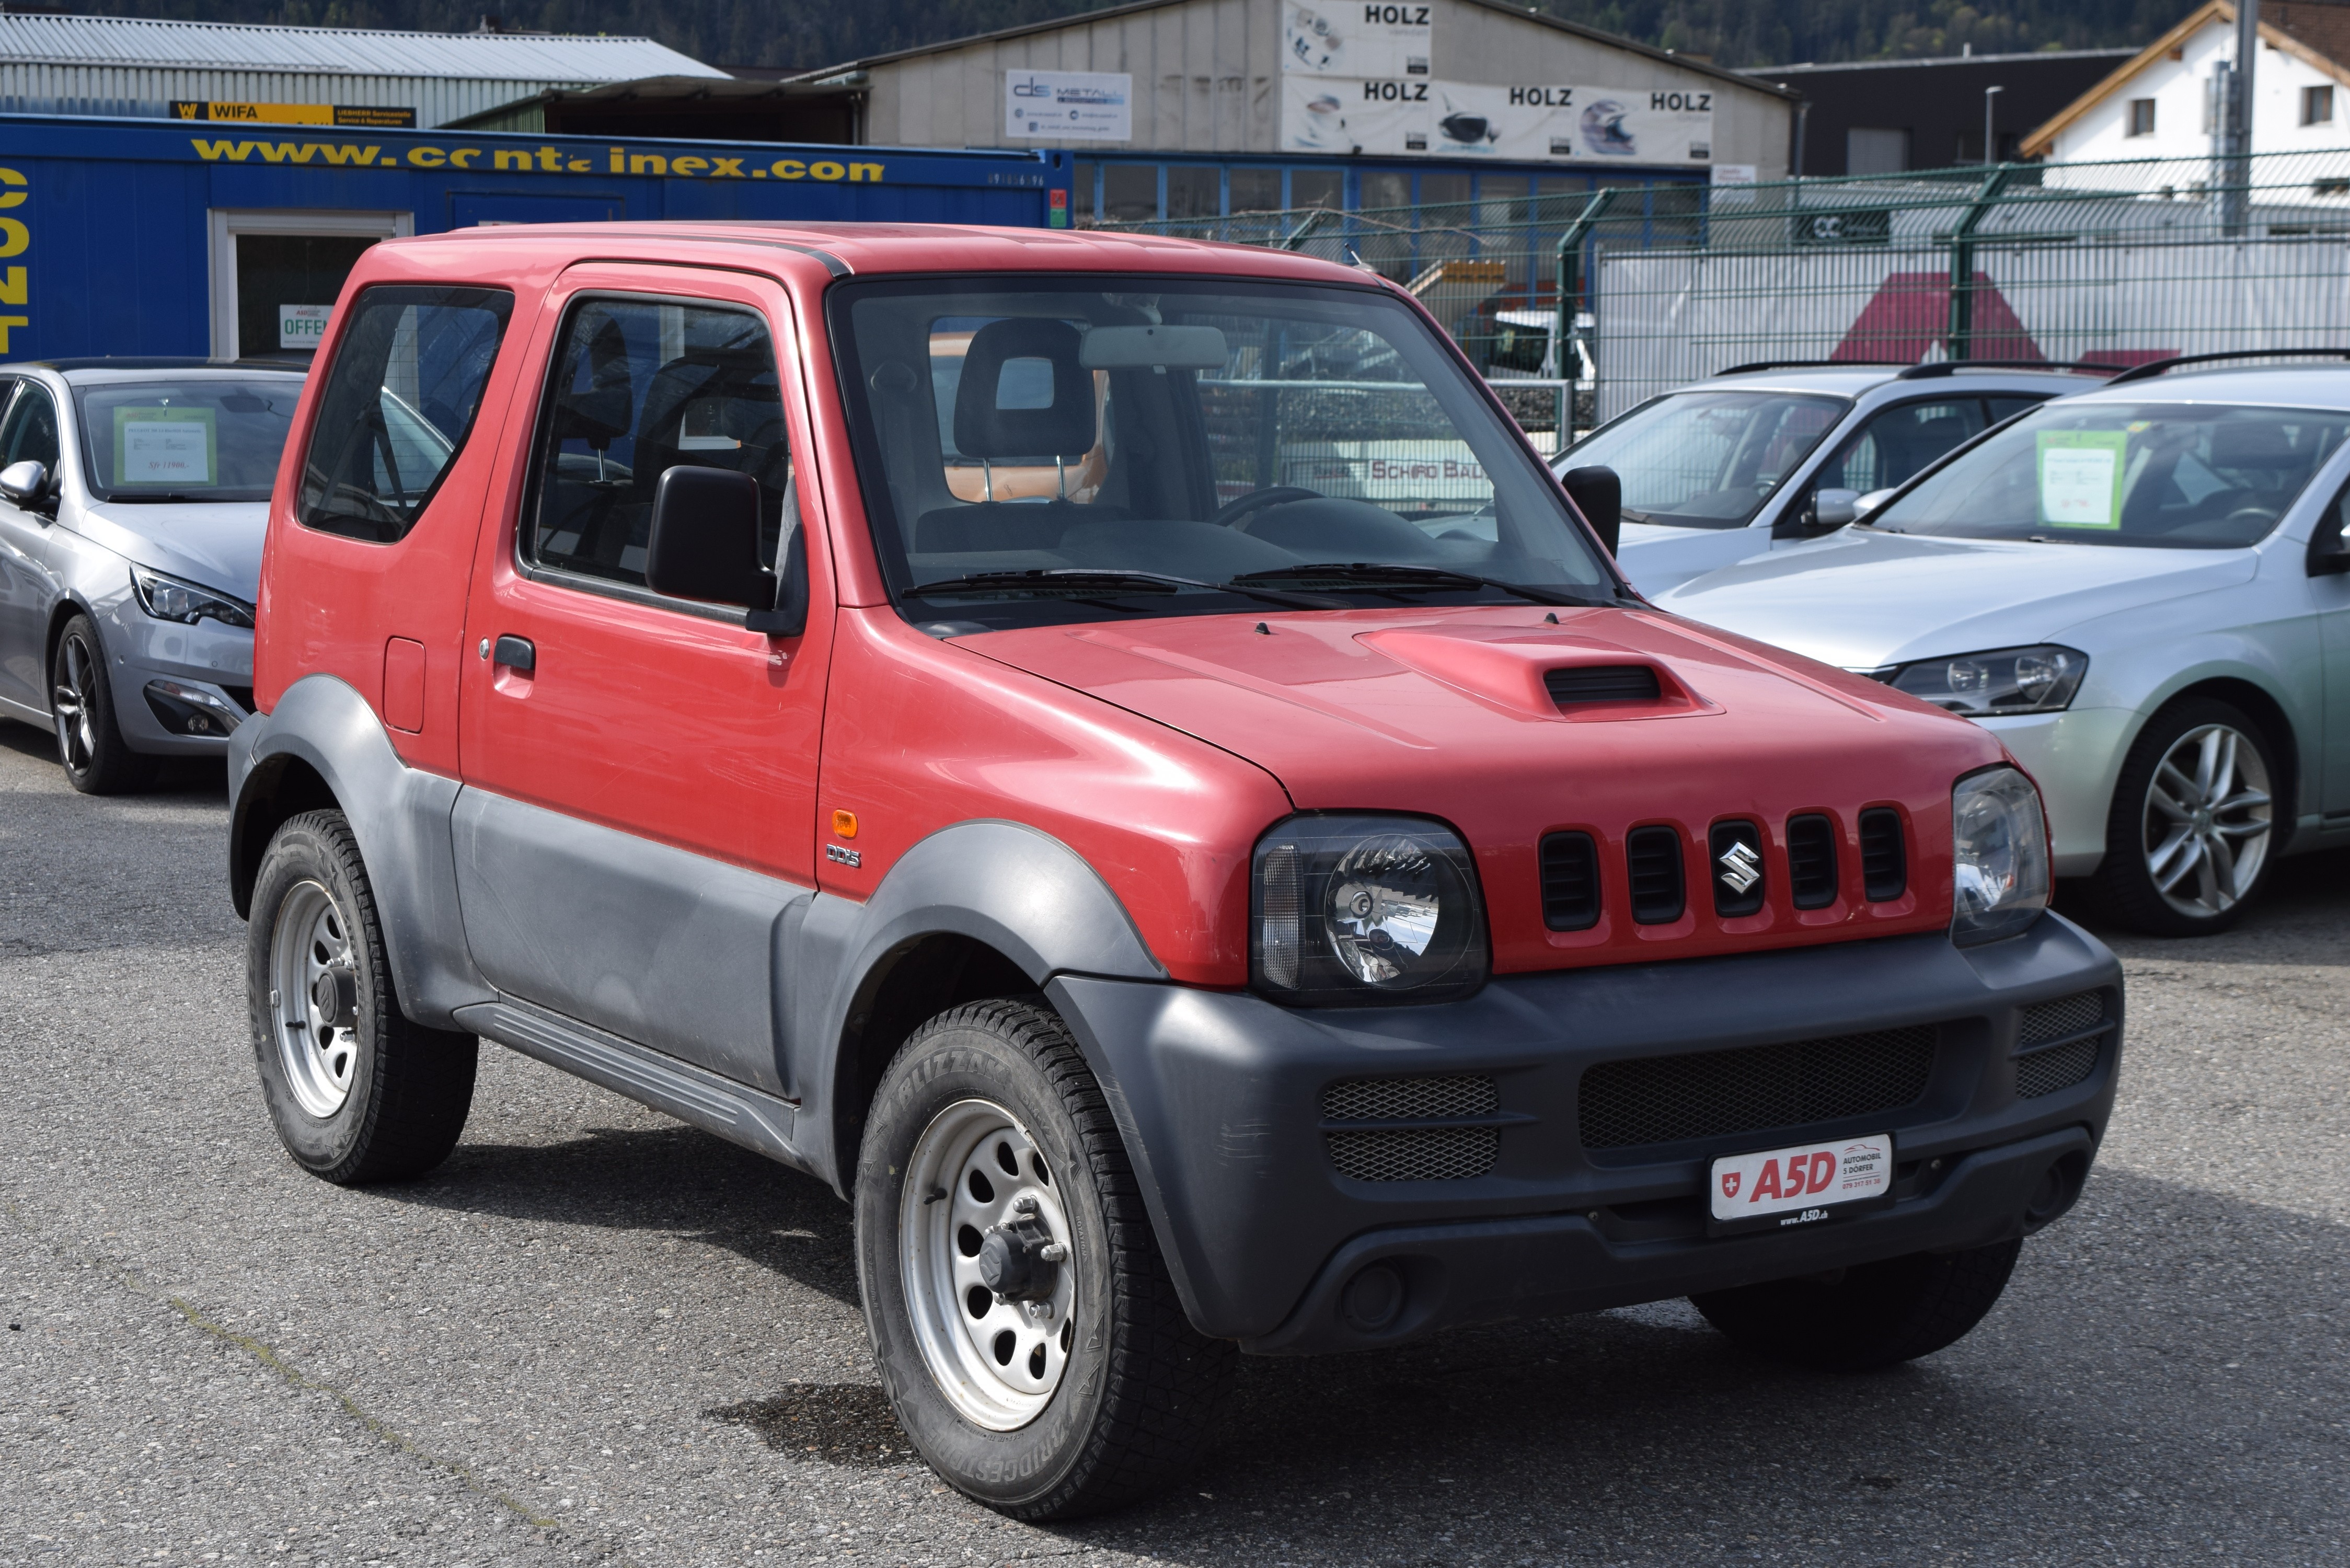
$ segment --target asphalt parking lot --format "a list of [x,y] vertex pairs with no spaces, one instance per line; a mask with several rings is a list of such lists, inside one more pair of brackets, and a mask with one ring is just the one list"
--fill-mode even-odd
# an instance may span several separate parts
[[2293,862],[2268,908],[2230,936],[2194,945],[2122,938],[2134,1008],[2120,1113],[2081,1209],[2031,1244],[2000,1309],[1960,1346],[1902,1370],[1851,1379],[1796,1375],[1735,1354],[1684,1305],[1457,1333],[1404,1351],[1309,1362],[1248,1361],[1221,1447],[1187,1486],[1157,1505],[1065,1527],[1013,1525],[949,1493],[912,1459],[882,1403],[858,1313],[846,1208],[817,1184],[521,1057],[488,1048],[471,1125],[455,1157],[426,1181],[348,1191],[309,1179],[281,1155],[260,1103],[244,1020],[241,926],[225,902],[220,770],[183,769],[152,794],[104,802],[74,795],[36,731],[0,722],[0,1563],[979,1563],[1051,1558],[1108,1563],[2324,1563],[2350,1558],[2350,1357],[2340,1297],[2350,1271],[2350,856]]

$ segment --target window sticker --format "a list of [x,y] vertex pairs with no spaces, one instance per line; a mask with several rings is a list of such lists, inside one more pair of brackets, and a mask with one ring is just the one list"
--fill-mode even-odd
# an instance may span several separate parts
[[2116,529],[2120,528],[2121,497],[2128,435],[2124,431],[2042,431],[2038,436],[2038,466],[2041,521],[2060,527]]
[[216,483],[217,442],[214,410],[210,408],[117,407],[114,411],[114,484],[119,485],[212,486]]

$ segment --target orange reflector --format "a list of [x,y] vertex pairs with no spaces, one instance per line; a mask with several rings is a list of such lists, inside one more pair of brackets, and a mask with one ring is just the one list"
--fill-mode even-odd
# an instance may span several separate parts
[[854,813],[847,810],[836,809],[832,814],[832,828],[837,836],[847,839],[856,837],[858,831],[858,820]]

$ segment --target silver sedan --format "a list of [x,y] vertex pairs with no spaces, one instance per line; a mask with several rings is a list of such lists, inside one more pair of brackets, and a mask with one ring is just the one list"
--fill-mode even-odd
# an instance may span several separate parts
[[220,755],[229,732],[252,711],[253,623],[268,501],[304,377],[300,371],[178,360],[112,359],[0,364],[0,715],[54,730],[70,782],[88,794],[138,788],[167,755]]

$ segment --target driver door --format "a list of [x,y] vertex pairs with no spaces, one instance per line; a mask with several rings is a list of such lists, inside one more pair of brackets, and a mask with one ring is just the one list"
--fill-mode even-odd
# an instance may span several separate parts
[[[0,499],[0,698],[18,718],[39,723],[49,714],[45,647],[47,613],[55,597],[55,575],[49,564],[51,516]],[[7,410],[0,419],[0,468],[26,460],[41,462],[55,480],[59,456],[57,411],[48,389],[28,379],[13,378],[0,390],[0,401]]]

